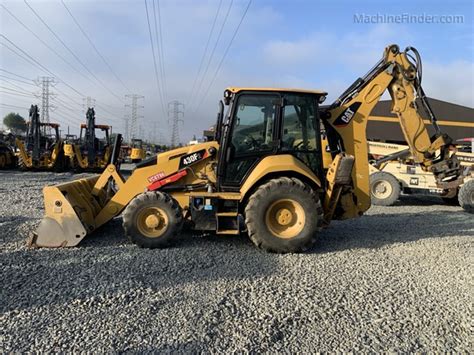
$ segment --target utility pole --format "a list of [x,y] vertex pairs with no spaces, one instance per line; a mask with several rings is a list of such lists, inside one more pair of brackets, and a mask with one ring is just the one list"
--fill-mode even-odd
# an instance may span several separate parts
[[[126,104],[125,107],[129,107],[131,109],[130,116],[126,115],[126,127],[129,127],[129,130],[127,130],[129,140],[136,138],[138,126],[138,122],[139,118],[143,118],[144,116],[138,114],[138,109],[144,108],[144,106],[138,104],[138,100],[144,99],[144,96],[135,94],[125,95],[125,98],[130,100],[130,104]],[[130,120],[130,124],[128,124],[128,117]]]
[[180,143],[179,132],[179,123],[185,123],[180,117],[184,117],[184,111],[185,105],[177,100],[175,100],[168,103],[168,122],[171,126],[171,147],[176,147]]
[[[50,99],[54,94],[50,92],[50,88],[56,84],[54,77],[43,76],[38,78],[35,82],[41,89],[41,93],[36,95],[37,97],[41,97],[42,102],[41,105],[41,122],[46,123],[50,123],[50,111],[54,110],[55,106],[50,105]],[[44,130],[44,133],[51,134],[51,127],[47,126]]]

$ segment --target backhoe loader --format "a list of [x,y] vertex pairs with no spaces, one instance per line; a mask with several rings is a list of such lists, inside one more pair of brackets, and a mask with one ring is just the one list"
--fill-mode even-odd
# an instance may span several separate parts
[[130,159],[132,163],[137,163],[141,161],[145,158],[146,154],[145,150],[143,146],[143,141],[140,139],[133,138],[131,141]]
[[[18,151],[17,155],[19,168],[23,170],[39,169],[40,170],[53,170],[59,172],[63,170],[64,166],[63,143],[59,134],[59,124],[44,122],[40,122],[40,119],[37,105],[31,105],[29,113],[29,121],[27,124],[27,132],[24,141],[18,138],[15,140]],[[54,133],[51,135],[48,134],[47,129],[52,129]]]
[[[116,164],[121,136],[115,142],[111,163],[101,175],[44,188],[45,216],[35,233],[29,238],[29,245],[39,247],[73,247],[87,235],[122,213],[124,233],[137,245],[148,248],[164,247],[172,242],[185,222],[196,230],[213,231],[219,235],[235,235],[245,230],[256,246],[271,252],[299,252],[312,247],[322,227],[328,226],[332,219],[347,219],[359,217],[370,208],[369,167],[366,133],[367,117],[386,89],[393,99],[393,107],[415,160],[427,170],[432,171],[440,188],[450,188],[460,185],[463,179],[460,165],[449,153],[450,139],[440,132],[430,138],[414,101],[419,95],[425,109],[431,112],[421,87],[421,62],[417,51],[410,47],[401,52],[396,44],[385,48],[383,58],[363,77],[358,79],[332,104],[320,110],[319,105],[327,95],[325,91],[269,88],[227,88],[220,104],[214,140],[165,152],[139,162],[127,181],[122,177]],[[327,170],[322,166],[321,125],[325,129],[332,161]],[[224,115],[224,106],[229,107]],[[435,117],[430,115],[435,126]]]
[[11,147],[5,142],[1,140],[0,141],[0,170],[5,169],[14,168],[16,164],[16,158],[14,153]]
[[[107,125],[99,125],[95,123],[95,112],[93,108],[89,108],[86,114],[86,123],[80,125],[80,134],[78,139],[68,139],[64,145],[64,151],[65,155],[69,160],[69,167],[78,171],[101,171],[109,164],[112,150],[109,133],[111,127]],[[97,137],[96,131],[100,131],[104,133],[105,137],[102,140]]]

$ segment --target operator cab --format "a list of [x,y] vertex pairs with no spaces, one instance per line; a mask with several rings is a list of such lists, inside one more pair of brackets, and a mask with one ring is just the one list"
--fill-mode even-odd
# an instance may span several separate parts
[[218,182],[221,190],[229,191],[238,190],[254,167],[265,157],[281,154],[291,154],[308,166],[320,178],[323,170],[321,150],[320,123],[318,112],[318,105],[326,98],[326,93],[321,91],[282,89],[230,88],[224,92],[224,101],[228,108],[226,115],[223,114],[224,105],[221,101],[216,130],[216,138],[220,145],[220,163],[218,169]]

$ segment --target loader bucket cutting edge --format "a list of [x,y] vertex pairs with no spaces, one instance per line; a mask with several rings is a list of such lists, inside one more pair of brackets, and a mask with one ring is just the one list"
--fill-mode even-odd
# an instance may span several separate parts
[[51,248],[76,246],[89,232],[95,229],[94,223],[94,219],[101,207],[91,193],[98,176],[77,180],[54,186],[48,186],[43,189],[45,213],[44,217],[35,233],[27,241],[28,246],[33,247],[47,247]]

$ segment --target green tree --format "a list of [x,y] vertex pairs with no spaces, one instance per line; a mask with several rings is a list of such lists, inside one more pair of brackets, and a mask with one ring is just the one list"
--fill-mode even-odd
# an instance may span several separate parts
[[5,126],[6,126],[13,131],[18,132],[25,132],[27,127],[25,119],[19,114],[18,113],[10,112],[3,118],[3,122]]

